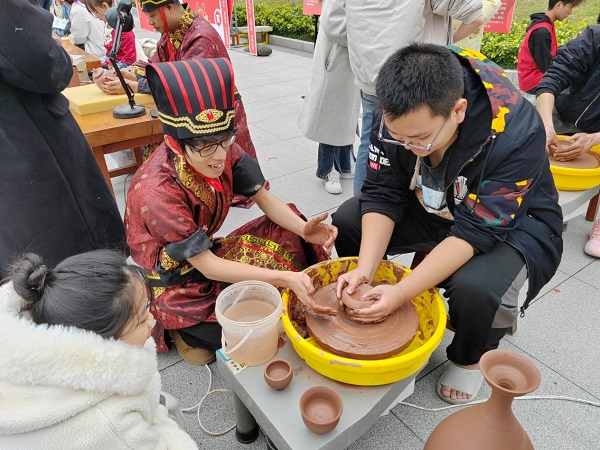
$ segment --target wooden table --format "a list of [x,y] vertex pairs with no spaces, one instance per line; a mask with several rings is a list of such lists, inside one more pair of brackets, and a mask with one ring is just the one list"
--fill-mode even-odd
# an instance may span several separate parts
[[75,45],[70,43],[68,39],[59,38],[58,41],[65,50],[66,50],[69,55],[77,55],[84,56],[84,60],[86,64],[86,71],[89,72],[95,68],[101,67],[101,60],[97,57],[81,49]]
[[[141,146],[163,142],[163,137],[162,125],[158,119],[152,119],[148,109],[144,116],[130,119],[117,119],[112,116],[112,110],[82,116],[71,110],[74,117],[94,152],[95,157],[108,185],[112,191],[111,177],[132,173],[142,164],[141,151]],[[132,149],[134,160],[133,164],[115,169],[109,171],[104,156],[121,150]],[[155,108],[155,104],[144,105],[150,108]]]

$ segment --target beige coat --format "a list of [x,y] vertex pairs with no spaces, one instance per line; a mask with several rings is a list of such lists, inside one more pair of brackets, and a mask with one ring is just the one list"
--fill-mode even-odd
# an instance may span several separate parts
[[312,75],[301,113],[298,119],[298,125],[305,137],[316,142],[338,146],[353,144],[357,128],[360,99],[360,91],[354,82],[354,75],[351,69],[349,60],[346,36],[345,0],[325,0],[323,7],[320,27],[313,57]]

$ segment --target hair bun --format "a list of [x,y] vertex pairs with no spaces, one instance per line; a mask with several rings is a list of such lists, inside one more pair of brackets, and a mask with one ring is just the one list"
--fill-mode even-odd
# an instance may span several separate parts
[[17,293],[26,300],[34,302],[41,300],[46,285],[46,281],[49,270],[40,256],[32,253],[29,253],[22,256],[13,266],[12,270],[13,274],[12,279],[14,287]]

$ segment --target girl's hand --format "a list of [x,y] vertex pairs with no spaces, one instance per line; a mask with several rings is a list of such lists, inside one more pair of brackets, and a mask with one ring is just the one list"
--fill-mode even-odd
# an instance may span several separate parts
[[314,298],[312,297],[315,292],[315,289],[309,276],[302,272],[285,272],[285,286],[292,289],[302,303],[315,312],[319,314],[334,315],[338,314],[334,309],[322,306],[315,302]]
[[347,309],[346,312],[349,317],[354,320],[363,323],[376,323],[382,321],[403,304],[410,300],[405,297],[398,284],[394,285],[379,285],[364,294],[360,299],[377,301],[367,308],[355,309]]
[[323,221],[327,218],[328,215],[327,211],[318,216],[311,218],[305,223],[303,233],[303,238],[310,243],[323,246],[326,250],[326,251],[330,253],[335,241],[337,237],[338,231],[336,227]]

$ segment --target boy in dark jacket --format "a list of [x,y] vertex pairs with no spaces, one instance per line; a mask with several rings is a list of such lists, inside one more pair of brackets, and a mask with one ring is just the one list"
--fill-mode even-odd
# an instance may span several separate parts
[[519,51],[517,65],[519,85],[520,89],[530,94],[535,94],[535,89],[557,53],[558,48],[554,24],[557,21],[565,20],[571,13],[574,7],[580,4],[582,0],[549,0],[547,13],[535,13],[530,16],[531,20]]
[[[525,101],[500,68],[479,53],[455,47],[447,48],[430,44],[411,44],[391,56],[381,70],[377,82],[377,94],[383,113],[374,120],[367,175],[361,195],[343,203],[332,220],[339,230],[336,246],[339,256],[360,255],[357,268],[339,277],[337,289],[338,298],[344,288],[351,294],[359,284],[370,282],[381,259],[387,254],[431,251],[421,264],[398,284],[376,286],[362,297],[378,299],[371,307],[349,312],[359,321],[372,322],[381,320],[417,295],[435,286],[443,287],[448,300],[450,321],[456,332],[447,352],[450,363],[438,383],[437,392],[442,399],[451,403],[464,403],[475,398],[482,383],[478,363],[483,353],[496,347],[517,318],[519,290],[529,278],[529,288],[522,312],[556,271],[562,252],[562,215],[544,147],[545,136],[541,121],[530,103]],[[423,196],[417,195],[419,178]]]
[[[543,121],[546,132],[546,144],[549,152],[559,161],[567,161],[575,158],[587,151],[593,146],[600,144],[600,25],[596,24],[588,27],[577,37],[560,48],[557,56],[542,79],[536,91],[537,98],[536,107]],[[600,219],[594,223],[590,234],[590,238],[585,247],[585,252],[591,256],[600,257]],[[557,133],[569,134],[576,133],[567,139],[572,143],[568,146],[558,146]]]

